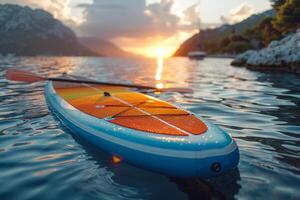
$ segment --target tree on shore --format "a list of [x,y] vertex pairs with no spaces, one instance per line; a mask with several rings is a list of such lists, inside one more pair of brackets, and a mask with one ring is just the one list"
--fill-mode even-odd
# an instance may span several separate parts
[[273,5],[272,3],[273,8],[276,10],[276,16],[272,22],[272,23],[277,30],[284,34],[288,33],[293,32],[300,28],[300,1],[298,0],[273,0]]
[[[258,25],[245,31],[242,35],[249,41],[254,39],[261,42],[263,46],[267,46],[271,41],[281,39],[284,35],[289,33],[294,32],[300,28],[300,0],[271,0],[272,6],[276,12],[276,15],[273,17],[267,17],[261,21]],[[228,41],[223,41],[226,42]]]
[[[228,30],[226,34],[223,35],[217,34],[217,36],[210,36],[214,34],[214,29],[209,29],[205,31],[206,35],[201,41],[203,48],[206,52],[211,54],[218,53],[229,53],[233,54],[240,53],[252,49],[257,50],[267,46],[273,41],[282,39],[286,34],[292,33],[299,29],[300,29],[300,0],[270,0],[275,14],[265,16],[260,18],[260,20],[255,23],[242,31],[235,31],[235,25],[232,25],[230,30]],[[209,40],[210,37],[215,39],[212,39]]]
[[265,45],[263,46],[267,46],[271,41],[275,40],[279,40],[282,36],[281,32],[276,29],[272,23],[274,19],[270,17],[266,18],[257,26],[258,30],[260,30],[261,34],[261,42]]

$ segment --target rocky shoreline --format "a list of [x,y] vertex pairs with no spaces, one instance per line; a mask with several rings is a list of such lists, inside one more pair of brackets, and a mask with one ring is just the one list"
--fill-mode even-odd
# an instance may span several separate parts
[[279,41],[274,41],[269,44],[266,48],[256,51],[250,50],[236,56],[234,60],[232,61],[231,65],[236,66],[244,66],[251,69],[262,70],[271,70],[292,72],[300,74],[300,29],[296,33],[288,35]]

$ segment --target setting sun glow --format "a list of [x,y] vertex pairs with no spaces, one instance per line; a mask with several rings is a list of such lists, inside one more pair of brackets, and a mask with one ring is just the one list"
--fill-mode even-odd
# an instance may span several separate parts
[[146,56],[154,58],[166,58],[172,56],[172,55],[174,52],[174,48],[167,46],[153,46],[155,47],[151,47],[147,48],[146,52]]
[[157,47],[156,50],[156,54],[157,58],[162,58],[166,57],[166,49],[161,47]]
[[173,36],[168,38],[159,36],[155,36],[146,38],[137,39],[119,38],[114,40],[115,44],[118,44],[122,49],[126,51],[131,52],[137,55],[141,55],[146,57],[153,58],[161,57],[166,58],[171,57],[176,51],[182,42],[189,38],[191,35],[196,33],[196,31],[189,32],[189,33],[181,31],[179,31]]
[[157,46],[153,47],[150,47],[148,50],[147,54],[149,57],[160,58],[166,58],[171,56],[173,52],[173,49],[169,48],[166,46]]

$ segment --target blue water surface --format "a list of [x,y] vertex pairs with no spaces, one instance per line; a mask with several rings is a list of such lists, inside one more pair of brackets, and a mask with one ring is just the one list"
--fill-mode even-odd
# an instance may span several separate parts
[[[261,72],[229,66],[231,59],[210,58],[200,61],[191,60],[184,58],[174,58],[166,60],[163,66],[154,60],[148,59],[57,57],[0,57],[0,199],[24,200],[35,199],[70,199],[74,200],[97,199],[287,199],[300,199],[300,77],[293,74],[278,72]],[[53,116],[46,105],[43,93],[44,82],[30,84],[6,81],[4,77],[4,70],[11,67],[27,70],[47,76],[58,76],[65,72],[70,74],[84,76],[102,81],[156,85],[168,87],[188,87],[193,89],[195,93],[181,93],[171,92],[151,95],[175,104],[200,115],[218,125],[234,137],[240,149],[240,162],[237,169],[221,176],[205,180],[197,179],[181,179],[170,177],[140,169],[123,162],[117,165],[112,163],[110,155],[97,149],[81,138],[77,137]]]

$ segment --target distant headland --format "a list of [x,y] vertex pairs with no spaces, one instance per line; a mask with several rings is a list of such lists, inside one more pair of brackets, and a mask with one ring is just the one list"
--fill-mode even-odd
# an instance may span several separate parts
[[225,25],[212,29],[202,30],[184,42],[175,53],[174,56],[187,56],[190,51],[204,51],[209,55],[215,55],[229,57],[236,57],[232,64],[236,66],[247,66],[248,68],[266,70],[281,70],[300,73],[300,32],[296,30],[300,29],[300,1],[296,0],[279,0],[272,3],[273,9],[262,13],[253,15],[241,22],[230,25]]

